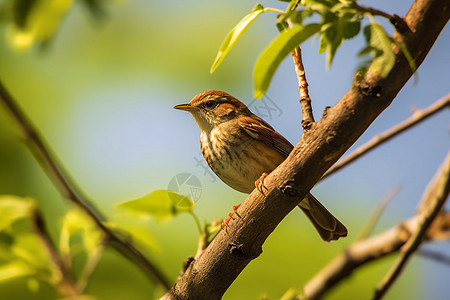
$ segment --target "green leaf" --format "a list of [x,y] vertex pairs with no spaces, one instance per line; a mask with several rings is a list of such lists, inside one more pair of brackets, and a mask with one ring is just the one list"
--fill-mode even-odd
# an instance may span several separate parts
[[301,10],[291,13],[291,14],[289,17],[289,18],[293,23],[298,24],[303,24],[303,21],[307,18],[312,17],[314,13],[312,10]]
[[193,210],[194,206],[194,202],[188,197],[169,190],[157,190],[136,200],[127,201],[117,205],[116,208],[122,209],[147,217],[152,217],[160,220],[173,218],[176,215],[181,212],[188,212]]
[[330,16],[326,19],[330,21],[321,27],[322,34],[320,42],[319,53],[320,54],[327,51],[327,69],[329,69],[334,58],[336,52],[344,40],[352,38],[359,33],[360,29],[360,19],[351,19],[352,15],[348,14],[344,16],[340,17]]
[[218,53],[212,66],[209,73],[213,73],[221,63],[226,56],[243,34],[246,31],[256,18],[264,12],[264,7],[258,3],[252,10],[252,12],[244,17],[227,35],[221,45],[219,49]]
[[326,49],[327,47],[327,55],[326,53],[327,61],[327,69],[329,69],[334,58],[335,54],[337,50],[340,46],[342,42],[343,38],[341,34],[342,33],[339,29],[339,27],[332,26],[322,35],[321,44],[323,39],[327,40]]
[[358,57],[362,57],[370,54],[374,51],[381,54],[381,50],[380,52],[379,49],[377,49],[371,46],[367,46],[365,47],[361,50],[360,51],[357,55]]
[[306,5],[310,4],[311,5],[317,5],[317,4],[325,6],[330,8],[337,4],[339,4],[339,1],[337,0],[303,0],[302,3],[302,5]]
[[31,12],[34,5],[40,1],[28,0],[18,0],[20,1],[16,1],[16,3],[13,7],[14,22],[16,26],[20,28],[25,28],[27,19]]
[[2,264],[0,264],[0,280],[5,280],[18,277],[29,276],[39,276],[39,279],[52,283],[56,282],[58,280],[60,273],[50,259],[46,250],[42,244],[42,242],[34,232],[29,232],[30,228],[24,228],[21,225],[19,230],[13,229],[14,242],[9,245],[1,244],[0,257],[7,260]]
[[415,62],[406,46],[403,42],[398,41],[392,38],[391,39],[391,40],[394,44],[398,46],[403,53],[408,62],[409,65],[413,73],[415,73],[417,69]]
[[275,39],[271,43],[263,52],[259,57],[254,68],[254,96],[259,99],[266,93],[273,75],[281,62],[292,50],[320,30],[321,25],[317,24],[299,25],[295,26],[284,31]]
[[20,219],[29,218],[32,214],[36,208],[34,200],[30,198],[23,198],[11,195],[2,195],[0,198],[0,210],[1,214],[0,221],[0,230],[2,230],[9,226],[16,221]]
[[14,260],[16,261],[9,262],[5,264],[0,265],[0,282],[5,281],[11,279],[22,277],[33,275],[35,271],[24,263],[18,260]]
[[342,37],[345,39],[350,39],[356,36],[360,32],[361,24],[360,20],[358,19],[350,19],[352,20],[347,20],[343,22],[342,22],[341,26],[342,30]]
[[40,279],[50,282],[55,282],[59,273],[50,259],[41,239],[38,236],[33,229],[30,218],[32,218],[36,212],[36,206],[34,200],[30,198],[22,198],[15,196],[5,196],[0,196],[0,210],[1,214],[0,223],[0,281],[18,277],[38,275]]
[[320,42],[319,53],[320,54],[327,51],[327,69],[329,69],[333,60],[335,53],[341,44],[343,39],[341,31],[339,25],[339,21],[338,19],[334,22],[325,24],[321,28],[322,34]]
[[[95,250],[100,244],[101,246],[104,237],[103,233],[89,216],[79,209],[73,209],[66,214],[64,218],[60,236],[59,244],[60,250],[65,259],[68,260],[77,254],[77,251],[72,249],[83,250],[88,254]],[[75,238],[75,236],[79,236],[81,238]],[[75,240],[76,242],[70,242]]]
[[385,78],[388,75],[395,63],[395,55],[392,48],[392,43],[391,38],[387,35],[382,26],[377,23],[372,19],[372,23],[366,26],[365,31],[366,38],[370,47],[372,47],[377,50],[371,52],[373,60],[371,65],[369,69],[370,72],[379,73],[381,77]]
[[333,28],[334,24],[332,23],[326,23],[321,26],[321,30],[322,34],[321,36],[319,48],[318,53],[321,54],[325,52],[328,48],[329,41],[327,37],[326,32],[332,28]]
[[290,0],[292,1],[288,1],[286,2],[290,2],[286,10],[286,12],[292,11],[294,6],[299,1],[297,0]]
[[292,287],[294,288],[290,288],[280,299],[281,300],[293,300],[298,299],[297,297],[301,294],[301,290],[300,292],[297,288]]
[[40,271],[49,274],[57,272],[54,265],[49,258],[47,250],[43,246],[42,242],[34,232],[16,232],[15,235],[15,241],[11,248],[11,252],[19,259],[25,262],[28,266]]
[[[74,1],[75,0],[62,0],[60,1],[34,1],[35,3],[24,11],[24,15],[20,16],[21,20],[17,20],[16,24],[12,24],[7,29],[7,39],[13,49],[18,52],[25,51],[32,47],[35,43],[45,43],[52,37],[59,27],[61,23]],[[18,23],[21,26],[17,26]]]

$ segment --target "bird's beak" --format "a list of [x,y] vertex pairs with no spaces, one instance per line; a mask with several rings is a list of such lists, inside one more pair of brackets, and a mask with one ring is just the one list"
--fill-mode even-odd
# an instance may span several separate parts
[[191,104],[179,104],[181,105],[177,105],[172,108],[177,109],[185,111],[197,111],[198,109],[198,107],[190,105]]

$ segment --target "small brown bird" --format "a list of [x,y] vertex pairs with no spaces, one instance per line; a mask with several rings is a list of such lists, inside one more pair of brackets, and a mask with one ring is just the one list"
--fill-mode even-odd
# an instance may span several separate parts
[[[255,187],[255,183],[263,173],[269,173],[285,160],[293,148],[293,145],[277,132],[267,123],[250,111],[247,106],[234,97],[225,92],[213,90],[200,93],[192,99],[189,104],[181,104],[173,108],[190,112],[194,118],[201,131],[200,143],[202,153],[209,166],[220,179],[235,190],[245,193],[251,193]],[[314,196],[309,193],[298,205],[316,228],[323,240],[327,241],[336,240],[347,235],[347,228],[325,208]]]

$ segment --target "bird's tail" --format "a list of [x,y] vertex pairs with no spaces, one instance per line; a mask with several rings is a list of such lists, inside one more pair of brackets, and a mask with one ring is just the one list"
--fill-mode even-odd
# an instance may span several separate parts
[[338,240],[341,237],[347,237],[347,231],[346,227],[323,206],[310,192],[298,205],[301,210],[302,210],[312,223],[324,241]]

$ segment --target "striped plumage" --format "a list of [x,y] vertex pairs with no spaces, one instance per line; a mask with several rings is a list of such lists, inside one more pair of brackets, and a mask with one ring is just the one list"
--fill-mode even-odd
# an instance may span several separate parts
[[[219,178],[232,188],[244,193],[249,193],[254,189],[256,180],[265,172],[270,172],[285,159],[280,153],[268,147],[252,137],[247,133],[245,128],[233,121],[229,121],[213,128],[210,132],[202,131],[200,141],[202,153],[209,166]],[[259,154],[264,152],[264,156]]]
[[[242,102],[225,92],[212,90],[197,95],[187,104],[175,106],[176,109],[188,111],[192,114],[201,131],[200,141],[202,153],[209,166],[220,179],[232,188],[244,193],[251,193],[255,187],[255,182],[264,173],[269,173],[277,167],[289,154],[293,147],[290,143],[267,123],[252,113]],[[326,241],[335,240],[348,234],[344,225],[340,222],[319,203],[312,195],[308,194],[306,198],[298,205],[311,221],[321,236]]]

